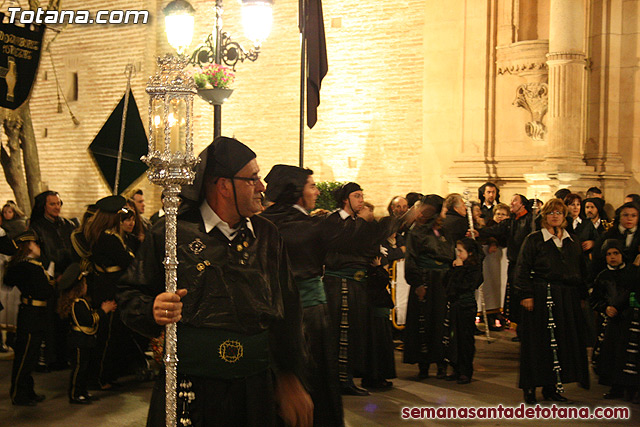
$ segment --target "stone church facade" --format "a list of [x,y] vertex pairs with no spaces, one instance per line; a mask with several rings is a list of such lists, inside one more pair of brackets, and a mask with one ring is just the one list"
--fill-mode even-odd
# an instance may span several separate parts
[[[329,71],[322,85],[318,124],[305,132],[305,166],[315,170],[316,180],[357,181],[365,188],[365,197],[382,208],[392,196],[413,191],[442,194],[475,189],[488,179],[500,184],[504,201],[516,192],[545,199],[564,186],[580,193],[597,184],[613,205],[619,204],[626,193],[640,192],[640,124],[640,76],[637,59],[640,55],[640,0],[405,0],[389,1],[323,0]],[[67,216],[80,216],[85,206],[110,192],[87,151],[89,145],[125,91],[127,63],[136,69],[131,82],[144,124],[148,123],[145,83],[155,71],[155,57],[172,51],[166,40],[161,10],[169,0],[64,0],[64,9],[137,9],[151,12],[148,24],[67,26],[44,53],[30,103],[44,182],[62,194]],[[263,177],[275,163],[298,164],[300,47],[297,26],[297,0],[275,1],[273,29],[256,62],[244,62],[237,66],[235,92],[222,109],[222,134],[240,139],[256,150]],[[213,134],[212,106],[196,98],[194,134],[197,152],[210,142]],[[213,1],[190,0],[197,12],[193,48],[205,39],[213,24]],[[226,0],[223,28],[244,46],[249,44],[242,34],[239,2]],[[142,179],[138,183],[145,190],[150,212],[159,206],[159,190]],[[56,79],[80,125],[74,124],[59,97]],[[12,198],[11,189],[3,181],[0,185],[2,198]],[[46,40],[51,41],[56,32],[47,31]]]

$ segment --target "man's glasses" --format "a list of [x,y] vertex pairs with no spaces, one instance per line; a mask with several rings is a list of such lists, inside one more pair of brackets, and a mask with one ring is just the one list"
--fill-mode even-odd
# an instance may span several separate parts
[[261,181],[262,178],[260,176],[254,177],[239,177],[235,176],[231,179],[244,181],[248,183],[250,184],[248,185],[254,186]]

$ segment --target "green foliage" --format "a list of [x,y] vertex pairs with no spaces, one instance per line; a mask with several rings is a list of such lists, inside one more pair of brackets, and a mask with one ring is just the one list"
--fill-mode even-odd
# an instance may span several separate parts
[[332,211],[338,208],[338,207],[333,195],[334,191],[341,187],[344,183],[332,181],[322,181],[316,183],[317,188],[320,190],[320,194],[316,202],[316,208],[326,209],[327,210]]

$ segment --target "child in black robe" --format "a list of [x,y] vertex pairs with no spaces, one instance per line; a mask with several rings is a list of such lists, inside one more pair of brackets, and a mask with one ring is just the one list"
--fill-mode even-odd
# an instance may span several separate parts
[[5,285],[12,287],[17,286],[21,293],[21,303],[19,307],[11,382],[10,395],[13,405],[24,406],[34,406],[45,399],[45,395],[35,393],[32,374],[36,366],[41,343],[44,338],[47,325],[52,321],[48,315],[47,307],[54,293],[53,282],[44,269],[39,259],[41,253],[38,237],[34,231],[28,230],[16,237],[15,241],[18,246],[18,251],[9,263],[4,280]]
[[445,335],[443,339],[445,346],[445,355],[448,362],[454,369],[454,373],[445,378],[450,381],[456,380],[458,384],[470,384],[473,372],[473,359],[475,351],[474,333],[476,329],[475,322],[477,311],[477,306],[475,298],[475,291],[481,284],[483,280],[482,271],[482,263],[483,253],[479,244],[474,240],[467,237],[457,241],[456,248],[456,258],[453,262],[453,267],[448,273],[446,280],[446,291],[448,302],[448,315],[445,321]]
[[599,375],[599,383],[611,386],[610,390],[604,394],[604,399],[611,399],[623,397],[626,393],[628,400],[633,399],[639,385],[638,364],[638,324],[639,309],[636,302],[639,295],[637,287],[637,283],[640,278],[638,267],[632,264],[623,263],[623,244],[617,239],[607,239],[602,246],[602,253],[608,266],[597,275],[590,298],[591,305],[604,319],[601,326],[601,331],[593,355],[594,370]]
[[58,312],[62,318],[69,317],[70,327],[68,342],[70,349],[71,372],[69,381],[68,392],[69,402],[73,404],[90,404],[94,398],[88,393],[87,382],[89,373],[88,368],[92,349],[96,346],[96,334],[101,320],[106,314],[115,310],[116,304],[114,300],[107,300],[102,302],[100,308],[96,310],[92,309],[86,298],[87,291],[86,272],[82,271],[80,264],[74,263],[66,269],[59,282],[59,288],[62,293],[58,303]]

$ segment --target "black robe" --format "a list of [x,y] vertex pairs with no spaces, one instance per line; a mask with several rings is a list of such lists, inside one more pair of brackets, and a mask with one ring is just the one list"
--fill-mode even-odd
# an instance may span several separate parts
[[[407,251],[405,271],[405,279],[411,287],[409,295],[405,333],[404,363],[413,363],[427,364],[436,362],[441,364],[444,360],[444,347],[442,342],[447,301],[444,280],[454,258],[454,245],[433,229],[435,219],[426,224],[422,225],[417,224],[409,231],[407,241]],[[426,294],[423,300],[419,300],[415,292],[419,286],[426,286]]]
[[[78,225],[67,218],[59,217],[54,220],[44,217],[34,219],[28,226],[36,232],[40,240],[41,255],[40,259],[45,269],[49,268],[50,262],[54,262],[53,278],[58,278],[71,263],[78,260],[71,242],[71,234]],[[51,320],[45,335],[45,357],[46,363],[58,368],[65,368],[67,364],[67,345],[66,341],[68,330],[68,323],[60,318],[55,311],[58,294],[54,293],[48,309]]]
[[[332,340],[332,328],[327,303],[310,305],[304,304],[303,321],[306,343],[310,359],[307,364],[307,377],[314,406],[314,426],[344,426],[342,400],[339,386],[337,349]],[[275,224],[283,239],[289,257],[294,279],[298,282],[317,277],[321,277],[323,273],[323,263],[326,251],[322,230],[323,218],[306,215],[294,207],[280,204],[273,204],[260,215]]]
[[[597,275],[590,298],[591,307],[603,316],[606,316],[606,322],[601,327],[601,338],[594,349],[593,360],[594,370],[599,377],[599,383],[610,386],[617,385],[638,385],[638,375],[635,376],[635,384],[628,384],[630,377],[623,372],[627,358],[627,347],[629,342],[631,322],[633,314],[633,309],[629,304],[629,297],[635,285],[640,279],[640,270],[636,266],[627,264],[624,268],[616,270],[605,269]],[[608,317],[605,312],[608,306],[612,306],[619,312],[613,317]]]
[[35,399],[34,381],[31,375],[37,364],[40,346],[47,327],[51,322],[48,308],[41,304],[50,302],[54,293],[53,283],[40,262],[34,259],[28,258],[22,261],[10,264],[4,277],[4,283],[10,287],[18,287],[21,292],[21,303],[19,307],[15,345],[13,347],[15,352],[12,370],[10,394],[13,403],[24,403]]
[[552,238],[544,242],[542,230],[528,235],[521,248],[516,269],[515,284],[521,299],[534,298],[534,307],[532,311],[521,309],[520,336],[521,340],[519,388],[528,388],[542,386],[553,386],[556,382],[556,376],[553,370],[553,356],[548,326],[549,318],[547,306],[547,285],[551,284],[551,294],[553,301],[553,317],[555,321],[555,335],[558,357],[560,363],[562,383],[578,382],[585,388],[589,388],[589,377],[586,347],[586,337],[585,324],[580,301],[587,299],[587,290],[584,278],[584,260],[580,243],[565,237],[562,249],[557,248]]
[[69,265],[77,259],[71,243],[71,234],[78,225],[68,219],[62,217],[52,220],[45,217],[41,217],[31,222],[29,227],[36,232],[40,240],[41,254],[40,258],[44,267],[48,269],[50,261],[55,263],[55,271],[54,276],[57,277],[62,274]]
[[[100,326],[97,332],[97,344],[93,350],[89,366],[89,381],[93,387],[97,385],[103,386],[114,381],[122,375],[128,373],[132,358],[136,354],[135,347],[127,330],[120,319],[120,311],[117,309],[100,318]],[[99,309],[103,301],[116,299],[117,283],[133,260],[134,256],[127,248],[121,236],[111,229],[102,232],[98,239],[93,245],[88,260],[92,266],[91,273],[87,278],[88,292],[93,308]]]
[[[349,217],[342,219],[338,210],[327,217],[323,223],[323,238],[326,242],[327,253],[325,259],[325,269],[324,282],[333,333],[333,341],[337,347],[341,340],[341,332],[345,330],[340,327],[343,317],[343,283],[347,292],[347,304],[346,319],[348,326],[346,345],[342,344],[342,351],[346,353],[346,368],[341,364],[341,381],[346,382],[348,376],[359,377],[367,376],[370,364],[369,355],[368,332],[370,328],[371,310],[366,272],[373,258],[380,253],[379,245],[397,222],[392,218],[386,226],[375,221],[369,222],[359,217]],[[346,271],[353,272],[358,270],[357,278],[353,273],[348,279],[345,275]]]
[[[302,312],[299,295],[293,281],[283,242],[274,224],[258,216],[250,218],[256,237],[248,230],[240,230],[231,242],[215,227],[207,234],[199,209],[185,206],[185,210],[179,215],[177,229],[178,289],[187,289],[188,293],[183,299],[182,319],[177,326],[197,331],[209,329],[253,336],[267,332],[271,364],[269,370],[247,377],[230,380],[220,379],[226,372],[209,372],[209,378],[191,377],[196,396],[195,407],[190,408],[194,425],[205,422],[225,423],[233,420],[249,425],[275,425],[275,400],[273,393],[272,372],[291,373],[303,379],[304,341],[302,330]],[[121,282],[117,299],[124,323],[136,331],[149,337],[158,337],[163,328],[155,323],[152,312],[155,296],[164,291],[165,221],[164,217],[150,229],[134,262]],[[164,425],[164,378],[160,377],[154,389],[148,425]],[[218,349],[203,345],[201,351],[213,358],[218,356]],[[192,342],[184,345],[197,345]]]
[[473,360],[475,352],[475,342],[474,334],[477,329],[475,325],[475,319],[477,312],[477,304],[475,298],[475,290],[483,283],[482,265],[469,264],[455,267],[449,270],[446,279],[446,292],[449,305],[449,328],[444,330],[447,335],[445,342],[445,355],[448,362],[454,367],[456,374],[471,378],[473,373]]

